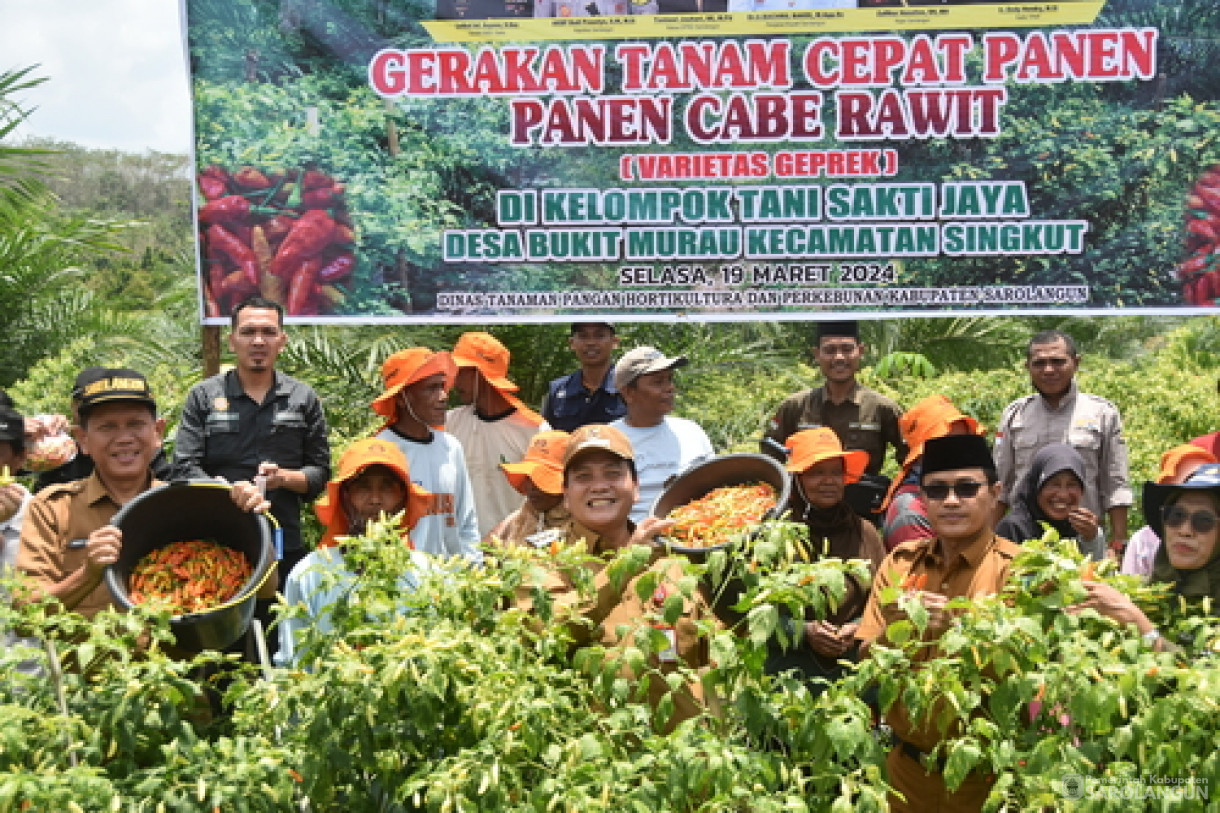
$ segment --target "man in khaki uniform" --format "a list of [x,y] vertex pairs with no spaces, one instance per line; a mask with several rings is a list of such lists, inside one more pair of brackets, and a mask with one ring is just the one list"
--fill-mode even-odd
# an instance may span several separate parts
[[[122,546],[122,531],[110,524],[112,517],[125,504],[161,482],[154,480],[149,467],[162,442],[165,420],[157,418],[156,405],[145,377],[135,370],[103,369],[81,392],[77,441],[82,451],[92,457],[95,470],[83,479],[48,487],[32,499],[22,534],[16,568],[30,576],[46,596],[58,599],[65,609],[90,617],[114,604],[103,580],[104,569],[117,561]],[[245,510],[265,510],[267,503],[252,485],[245,483],[234,486],[234,499]]]
[[[669,596],[680,595],[678,584],[684,573],[679,559],[665,558],[663,548],[655,546],[643,570],[617,588],[611,582],[603,561],[591,562],[594,578],[592,595],[578,590],[569,574],[557,569],[548,573],[542,587],[553,596],[557,618],[568,617],[570,630],[577,645],[600,645],[611,651],[632,645],[635,636],[649,626],[659,630],[669,639],[669,646],[648,658],[650,675],[648,696],[653,708],[670,691],[661,676],[677,671],[680,664],[696,668],[709,664],[709,641],[699,634],[696,621],[712,615],[697,595],[684,596],[682,614],[672,626],[659,623],[661,610]],[[637,526],[628,517],[639,492],[632,447],[626,436],[612,426],[594,424],[581,427],[571,435],[564,460],[564,502],[572,516],[561,545],[582,544],[591,555],[608,559],[620,550],[637,545],[653,545],[653,539],[673,525],[672,521],[648,517]],[[670,728],[682,720],[696,716],[702,708],[702,691],[698,683],[691,683],[674,693],[675,713],[664,727]],[[657,589],[646,599],[642,599],[635,588],[640,577],[651,569],[663,574]],[[641,678],[623,666],[623,677],[634,680]],[[521,606],[532,607],[532,600],[523,592]]]
[[898,424],[904,411],[896,402],[860,384],[856,378],[867,347],[859,341],[858,324],[854,321],[818,323],[815,356],[825,380],[822,386],[801,391],[784,400],[766,426],[760,450],[783,463],[785,458],[784,444],[788,437],[799,431],[826,426],[834,431],[845,450],[862,450],[870,455],[863,478],[848,489],[847,500],[857,512],[875,521],[890,484],[888,479],[879,475],[884,463],[887,448],[893,448],[896,461],[901,464],[907,456],[907,449]]
[[[945,604],[957,597],[984,597],[1001,591],[1020,546],[993,533],[992,522],[1000,490],[993,460],[985,440],[979,435],[951,435],[928,440],[924,449],[921,488],[935,537],[907,541],[892,551],[878,569],[857,634],[864,658],[874,644],[885,643],[887,626],[906,617],[896,603],[882,604],[879,597],[887,588],[913,584],[922,585],[917,595],[930,614],[925,640],[939,639],[954,617]],[[943,765],[932,753],[943,737],[932,720],[913,719],[899,699],[884,713],[896,739],[887,761],[889,782],[906,800],[890,795],[891,810],[925,813],[979,811],[995,779],[978,771],[969,775],[955,793],[949,793],[942,776]],[[917,660],[935,658],[935,647],[924,647]]]
[[1127,454],[1119,411],[1116,406],[1104,398],[1079,391],[1074,378],[1079,366],[1080,356],[1074,341],[1065,333],[1052,330],[1034,335],[1027,348],[1027,363],[1035,393],[1014,401],[1006,407],[996,431],[995,458],[1002,489],[996,520],[1001,517],[1037,451],[1050,443],[1066,443],[1077,450],[1085,462],[1086,479],[1082,505],[1098,517],[1108,516],[1110,548],[1120,555],[1127,539],[1127,516],[1134,497],[1129,484]]

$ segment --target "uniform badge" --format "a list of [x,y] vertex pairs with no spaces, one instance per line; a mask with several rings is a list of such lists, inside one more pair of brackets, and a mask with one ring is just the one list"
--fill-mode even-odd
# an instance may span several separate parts
[[229,403],[227,397],[223,396],[218,396],[213,401],[213,410],[223,412],[229,410]]

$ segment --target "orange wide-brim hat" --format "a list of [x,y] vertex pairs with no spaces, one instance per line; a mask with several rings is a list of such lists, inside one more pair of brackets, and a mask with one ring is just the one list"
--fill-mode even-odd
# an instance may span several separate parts
[[1156,482],[1160,484],[1172,483],[1176,477],[1178,468],[1185,460],[1196,460],[1203,464],[1220,462],[1211,452],[1193,444],[1183,444],[1172,448],[1163,453],[1160,459],[1160,467]]
[[844,463],[846,484],[857,482],[863,474],[869,462],[869,454],[862,450],[844,450],[839,439],[832,429],[821,427],[795,433],[786,440],[785,446],[791,451],[786,467],[789,472],[800,474],[817,464],[831,459],[842,459]]
[[344,485],[375,464],[392,470],[405,487],[406,498],[401,528],[405,531],[412,529],[419,520],[429,512],[433,497],[431,493],[412,482],[407,461],[401,450],[392,442],[375,438],[368,438],[353,443],[341,456],[336,477],[327,483],[325,493],[314,505],[316,515],[327,528],[319,545],[324,546],[335,546],[338,537],[348,535],[348,521],[342,507],[341,491]]
[[925,445],[928,440],[949,434],[954,423],[961,421],[966,424],[969,434],[981,435],[986,432],[976,419],[964,413],[942,394],[935,394],[922,400],[909,409],[899,420],[900,430],[909,450],[907,457],[903,464],[904,468],[909,466],[923,454]]
[[507,377],[511,352],[491,334],[480,332],[462,333],[452,352],[453,360],[458,368],[468,367],[477,369],[492,386],[503,392],[515,392],[520,388]]
[[456,367],[450,354],[445,351],[433,351],[425,347],[412,347],[395,353],[387,358],[381,368],[383,391],[371,404],[373,411],[386,417],[391,424],[397,421],[398,411],[397,395],[404,388],[438,373],[445,374],[447,388],[452,387]]
[[527,480],[531,480],[537,488],[548,494],[557,496],[563,493],[563,461],[568,447],[569,433],[558,430],[548,430],[534,435],[525,453],[522,461],[515,463],[501,463],[500,467],[515,490],[524,495]]

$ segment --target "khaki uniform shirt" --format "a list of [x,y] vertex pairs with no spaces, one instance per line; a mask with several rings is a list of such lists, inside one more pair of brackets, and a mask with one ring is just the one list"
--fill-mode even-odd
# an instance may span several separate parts
[[[577,645],[597,644],[612,650],[635,646],[636,633],[651,624],[669,636],[671,645],[667,650],[649,655],[648,665],[664,674],[677,671],[679,661],[690,667],[703,667],[710,663],[709,640],[699,633],[697,621],[714,617],[697,593],[685,599],[682,614],[670,630],[659,624],[658,620],[666,597],[679,593],[677,583],[683,576],[681,559],[665,558],[663,550],[657,549],[647,570],[660,570],[664,575],[657,590],[645,601],[638,596],[636,586],[643,573],[629,580],[620,591],[613,586],[602,563],[591,563],[594,574],[593,594],[582,594],[569,574],[559,570],[549,571],[542,586],[554,598],[556,616],[575,615],[583,619],[571,625]],[[673,694],[675,713],[668,726],[698,714],[703,702],[702,687],[696,682]],[[564,544],[574,544],[583,539],[591,554],[601,553],[600,536],[574,521],[568,527]],[[669,690],[664,681],[654,676],[649,681],[649,699],[654,708]],[[518,605],[532,610],[531,590],[525,587],[519,596]],[[623,678],[639,679],[624,665]]]
[[1000,500],[1010,505],[1013,494],[1039,448],[1052,443],[1065,443],[1078,450],[1085,462],[1087,480],[1084,486],[1083,505],[1102,520],[1110,507],[1132,505],[1133,497],[1128,478],[1128,460],[1119,411],[1111,402],[1097,396],[1080,392],[1074,381],[1059,406],[1052,409],[1044,397],[1036,393],[1014,401],[1005,409],[996,432],[994,455],[1002,488]]
[[[560,503],[541,515],[526,501],[515,511],[506,518],[501,531],[491,543],[509,547],[520,544],[532,544],[536,542],[533,538],[545,531],[566,528],[570,521],[570,512]],[[542,543],[535,546],[542,547],[549,543],[545,536],[538,536],[536,541]]]
[[[949,562],[945,560],[942,546],[938,538],[921,539],[904,543],[893,550],[878,569],[857,634],[859,640],[871,643],[882,637],[886,628],[879,602],[879,594],[888,587],[901,586],[909,575],[926,576],[925,590],[951,597],[983,597],[999,593],[1007,581],[1012,560],[1021,549],[1018,545],[1002,537],[997,537],[988,529]],[[931,751],[942,738],[933,721],[917,726],[900,700],[894,703],[885,715],[896,736],[923,751]],[[925,647],[919,651],[918,660],[929,660],[936,656],[933,647]],[[934,709],[931,718],[936,719]]]
[[[835,404],[828,398],[825,386],[803,391],[789,397],[781,404],[768,424],[764,437],[782,446],[787,438],[799,431],[826,426],[833,430],[846,450],[864,450],[870,455],[866,473],[877,474],[883,467],[887,445],[894,448],[897,462],[901,465],[908,453],[898,423],[904,411],[896,402],[870,389],[857,384],[851,395],[840,404]],[[773,457],[778,451],[764,440],[761,451]]]
[[[86,541],[92,532],[108,524],[121,507],[110,495],[95,472],[85,479],[48,487],[35,496],[30,503],[22,532],[17,568],[34,578],[45,591],[60,582],[86,563],[87,557]],[[90,618],[103,609],[114,606],[110,591],[103,580],[71,610]],[[149,488],[163,484],[154,480]]]

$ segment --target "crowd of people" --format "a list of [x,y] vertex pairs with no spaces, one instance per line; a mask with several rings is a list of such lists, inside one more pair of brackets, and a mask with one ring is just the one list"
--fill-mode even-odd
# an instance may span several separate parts
[[[146,378],[133,369],[88,368],[74,382],[71,419],[80,454],[33,495],[16,482],[0,487],[3,565],[23,573],[66,610],[89,616],[113,604],[101,576],[122,550],[122,533],[110,520],[123,505],[171,477],[218,477],[230,482],[238,510],[271,512],[282,531],[278,583],[284,601],[308,610],[278,627],[276,661],[296,662],[298,635],[308,625],[327,629],[329,609],[357,578],[344,562],[344,539],[361,534],[373,518],[396,515],[414,567],[402,579],[407,593],[440,561],[490,567],[484,556],[521,545],[545,552],[579,544],[595,558],[593,595],[577,590],[570,574],[556,568],[543,586],[573,622],[573,639],[614,648],[670,596],[681,575],[656,541],[670,525],[651,510],[670,478],[716,453],[700,425],[674,415],[677,371],[689,362],[649,346],[630,348],[616,361],[619,339],[611,323],[574,323],[569,343],[580,369],[553,382],[538,413],[521,401],[510,378],[510,351],[487,332],[464,333],[451,351],[412,346],[390,355],[381,367],[382,391],[370,404],[384,426],[342,452],[333,478],[324,409],[312,388],[275,368],[286,340],[279,305],[254,296],[234,309],[229,343],[236,365],[190,389],[170,460],[161,452],[164,426]],[[982,425],[940,394],[905,409],[856,380],[866,349],[853,322],[821,323],[813,352],[825,382],[785,399],[763,430],[760,451],[782,462],[793,482],[787,516],[805,527],[817,556],[866,562],[871,581],[851,580],[833,612],[789,619],[794,645],[775,648],[767,668],[829,681],[886,639],[887,627],[905,616],[886,588],[912,589],[929,616],[927,636],[934,639],[952,623],[951,600],[1001,591],[1021,544],[1052,530],[1087,557],[1120,559],[1123,571],[1170,583],[1180,595],[1220,597],[1220,470],[1210,436],[1165,451],[1156,480],[1143,489],[1145,526],[1127,539],[1127,510],[1132,503],[1121,417],[1114,404],[1076,388],[1079,349],[1068,335],[1052,330],[1031,338],[1026,359],[1034,392],[1005,408],[991,448]],[[977,809],[990,786],[987,777],[975,774],[950,794],[933,753],[941,736],[924,721],[909,718],[900,700],[885,715],[896,741],[887,766],[896,810]],[[671,645],[653,655],[655,669],[705,666],[709,656],[696,622],[715,614],[701,596],[684,595],[680,621],[665,630]],[[1107,584],[1093,583],[1083,605],[1128,625],[1154,650],[1170,646],[1132,601]],[[632,544],[654,546],[635,578],[655,567],[661,587],[646,601],[632,585],[612,583],[597,561]],[[11,402],[0,403],[0,463],[13,473],[23,469],[27,424]],[[312,552],[302,539],[300,511],[311,500],[326,532]],[[706,702],[696,681],[678,694],[673,724],[698,713]],[[892,479],[881,474],[891,449],[899,473]],[[271,622],[270,598],[257,611]]]

